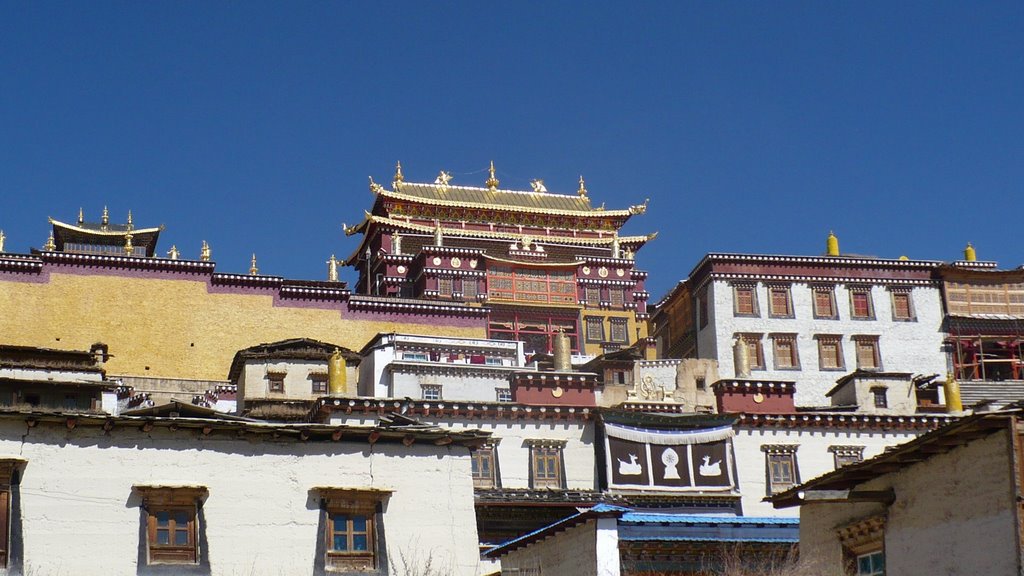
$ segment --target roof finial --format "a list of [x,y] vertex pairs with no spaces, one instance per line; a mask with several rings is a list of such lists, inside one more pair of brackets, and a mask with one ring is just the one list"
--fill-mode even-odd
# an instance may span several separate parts
[[56,248],[54,236],[52,231],[51,231],[47,240],[43,247],[44,251],[54,251]]
[[249,275],[254,276],[259,275],[259,270],[257,266],[257,261],[255,253],[253,253],[251,258],[251,262],[249,271]]
[[4,253],[4,248],[6,237],[6,236],[3,231],[4,230],[0,230],[0,253]]
[[439,220],[435,220],[434,243],[435,246],[443,246],[443,234],[440,222]]
[[839,243],[838,239],[831,230],[826,243],[826,256],[836,257],[840,256]]
[[84,222],[84,211],[82,207],[80,207],[78,215],[78,218],[77,223],[81,226]]
[[125,235],[125,240],[124,251],[126,256],[132,256],[134,252],[134,247],[132,242],[133,238],[133,233],[132,235],[130,232]]
[[393,182],[404,182],[404,176],[402,172],[402,168],[399,160],[396,164],[396,170],[393,178]]
[[493,161],[491,160],[489,170],[489,177],[485,184],[492,191],[496,190],[500,183],[498,179],[496,179],[495,174],[495,169]]
[[438,175],[434,182],[435,185],[438,185],[444,188],[448,186],[452,178],[451,173],[441,170]]
[[582,197],[587,197],[588,192],[585,186],[584,179],[582,175],[580,175],[579,180],[579,187],[577,191],[577,194]]
[[377,194],[381,193],[384,190],[382,186],[373,180],[372,175],[369,178],[369,188],[372,193]]
[[207,241],[203,240],[202,242],[200,259],[203,261],[210,261],[211,257],[211,249]]
[[975,249],[969,241],[964,251],[964,257],[966,261],[973,262],[977,260],[976,253]]
[[531,181],[531,187],[535,193],[546,193],[547,190],[542,179],[535,179]]
[[328,282],[339,282],[339,275],[338,270],[339,266],[339,262],[334,253],[327,262],[328,266]]
[[101,224],[103,229],[105,230],[109,223],[109,212],[107,206],[104,207],[101,219]]
[[126,226],[129,231],[133,230],[133,222],[132,213],[130,209],[128,212]]
[[167,254],[170,260],[178,260],[180,255],[179,251],[176,247],[176,245],[172,245],[170,249]]

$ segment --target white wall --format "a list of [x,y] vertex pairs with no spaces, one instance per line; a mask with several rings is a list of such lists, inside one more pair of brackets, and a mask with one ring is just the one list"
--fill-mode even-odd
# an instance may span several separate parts
[[838,566],[843,552],[834,529],[865,517],[887,512],[888,518],[884,533],[887,574],[940,574],[952,576],[972,576],[980,574],[1017,574],[1019,560],[1012,467],[1008,457],[1011,450],[1006,433],[1000,432],[911,466],[860,485],[858,489],[873,490],[893,488],[897,501],[887,509],[881,504],[814,504],[801,507],[800,548],[802,561],[818,566]]
[[276,575],[312,572],[319,519],[318,502],[309,489],[318,486],[394,489],[383,518],[389,557],[432,554],[435,566],[444,565],[443,573],[477,575],[478,549],[468,449],[452,445],[447,447],[417,443],[412,446],[379,443],[372,447],[365,442],[273,442],[215,432],[208,437],[185,429],[173,432],[158,427],[148,434],[118,425],[107,435],[99,428],[80,426],[70,431],[63,426],[41,423],[29,430],[22,420],[0,420],[0,455],[15,455],[28,461],[20,487],[26,573],[43,575],[86,574],[135,575],[138,555],[140,514],[138,498],[133,496],[132,484],[181,484],[206,486],[210,493],[203,507],[212,575]]
[[[911,295],[916,321],[894,321],[892,317],[891,294],[885,286],[875,285],[871,289],[875,320],[855,320],[850,317],[850,297],[846,284],[835,284],[835,302],[839,319],[815,319],[813,313],[813,290],[807,283],[793,282],[790,289],[794,318],[769,318],[768,287],[759,281],[756,288],[759,317],[737,317],[734,313],[734,287],[726,280],[715,280],[708,285],[710,323],[697,334],[698,357],[718,359],[721,378],[736,378],[734,355],[732,347],[737,333],[761,333],[765,370],[752,370],[751,378],[774,380],[797,380],[796,399],[797,406],[824,406],[830,404],[825,395],[842,375],[853,371],[858,367],[853,335],[878,336],[882,370],[892,372],[908,372],[924,374],[946,373],[946,359],[942,349],[943,333],[941,329],[943,314],[939,288],[930,286],[914,286]],[[846,370],[835,371],[819,369],[817,334],[841,335]],[[800,369],[775,369],[770,333],[796,334]]]
[[387,392],[387,397],[421,399],[422,385],[434,385],[441,386],[443,399],[463,401],[497,402],[497,388],[510,389],[510,377],[512,372],[522,368],[510,368],[504,369],[479,365],[449,365],[438,367],[432,363],[422,363],[421,365],[409,364],[398,365],[393,363],[389,372],[390,388]]
[[798,445],[796,456],[799,482],[805,482],[834,470],[834,455],[827,450],[831,446],[864,446],[863,458],[868,459],[883,452],[886,447],[904,443],[920,435],[906,431],[871,429],[809,427],[801,428],[767,427],[748,427],[738,426],[734,442],[743,514],[749,516],[799,516],[798,508],[774,509],[771,503],[761,502],[769,493],[767,478],[766,454],[762,450],[762,445]]
[[[508,553],[501,558],[502,574],[534,574],[568,576],[617,576],[618,572],[599,571],[597,564],[597,521],[592,519],[583,523],[552,535],[542,540]],[[536,572],[531,571],[539,568],[543,569]]]

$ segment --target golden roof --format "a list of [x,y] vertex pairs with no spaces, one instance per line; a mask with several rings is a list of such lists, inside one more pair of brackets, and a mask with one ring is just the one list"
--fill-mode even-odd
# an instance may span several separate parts
[[642,214],[646,209],[646,203],[623,210],[606,210],[602,207],[593,208],[587,196],[554,194],[547,192],[520,191],[449,185],[399,182],[395,190],[378,189],[374,192],[382,197],[438,206],[478,208],[561,215],[599,217],[628,217],[635,214]]
[[56,227],[91,235],[110,236],[114,236],[123,237],[126,233],[131,232],[137,236],[142,234],[159,232],[165,229],[163,225],[152,228],[139,229],[129,228],[128,225],[108,225],[106,230],[100,228],[100,224],[84,223],[81,225],[74,225],[61,222],[51,217],[48,222]]

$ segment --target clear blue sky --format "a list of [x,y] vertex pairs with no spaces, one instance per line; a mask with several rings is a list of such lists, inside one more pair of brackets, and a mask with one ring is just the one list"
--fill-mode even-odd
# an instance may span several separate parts
[[341,222],[356,223],[371,204],[366,175],[387,183],[399,158],[410,180],[431,181],[441,168],[455,173],[455,183],[482,184],[487,161],[494,160],[503,186],[526,189],[531,178],[543,178],[552,191],[572,192],[583,173],[594,201],[617,209],[650,198],[649,214],[631,219],[625,233],[661,232],[638,256],[639,266],[650,271],[649,291],[658,299],[708,251],[818,254],[833,229],[846,253],[952,260],[972,240],[981,257],[1013,268],[1024,262],[1019,231],[1024,210],[1024,3],[914,2],[487,3],[483,2],[0,2],[0,221],[10,252],[44,244],[49,216],[72,221],[81,205],[93,221],[106,203],[118,222],[132,208],[137,226],[164,223],[163,251],[173,243],[193,259],[206,239],[221,272],[246,272],[253,251],[263,272],[295,278],[323,278],[330,253],[347,256],[357,243],[341,233]]

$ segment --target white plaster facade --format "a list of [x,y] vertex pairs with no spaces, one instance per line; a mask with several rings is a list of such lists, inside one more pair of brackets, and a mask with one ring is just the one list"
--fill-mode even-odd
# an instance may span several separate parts
[[0,420],[0,453],[26,461],[17,494],[26,574],[43,575],[89,574],[136,575],[140,556],[140,500],[132,485],[185,485],[205,487],[209,493],[202,505],[210,575],[281,575],[313,572],[318,539],[319,509],[315,486],[393,490],[381,517],[389,559],[414,558],[424,563],[428,558],[446,574],[476,576],[479,562],[468,449],[454,444],[442,447],[423,441],[408,447],[399,442],[370,444],[364,441],[316,442],[278,441],[218,432],[206,436],[194,429],[170,430],[158,427],[144,433],[137,425],[117,425],[108,433],[98,426],[79,426],[70,430],[62,423],[39,423],[28,429],[23,418]]
[[862,447],[864,460],[881,453],[888,447],[904,443],[915,438],[928,430],[897,430],[890,428],[863,427],[856,422],[847,425],[835,425],[826,427],[774,426],[752,427],[741,424],[736,426],[736,434],[733,440],[741,498],[742,512],[744,516],[798,516],[798,510],[794,508],[776,510],[770,502],[763,502],[764,497],[772,495],[769,484],[767,457],[764,446],[796,446],[797,481],[803,482],[835,470],[835,454],[828,448],[839,446]]
[[[245,409],[247,401],[258,400],[279,400],[283,401],[304,400],[312,400],[327,395],[328,362],[316,360],[286,359],[275,360],[271,359],[245,359],[243,368],[237,382],[238,395],[237,408],[240,412]],[[351,387],[358,376],[358,367],[346,366],[347,381]],[[271,390],[271,380],[276,377],[282,380],[283,390]],[[314,381],[322,383],[323,391],[314,391]]]
[[[579,418],[565,419],[501,418],[453,416],[416,416],[420,422],[449,428],[454,431],[471,430],[481,430],[490,433],[496,452],[496,466],[497,484],[502,488],[531,488],[530,467],[531,443],[535,441],[552,441],[565,444],[562,448],[562,463],[564,474],[563,487],[570,490],[597,490],[595,445],[595,427],[592,419],[584,420]],[[331,425],[375,425],[378,419],[375,413],[361,414],[354,412],[350,414],[335,412],[330,417]],[[542,407],[515,405],[507,405],[506,410],[539,412]],[[587,409],[579,408],[570,408],[576,413]],[[559,410],[568,412],[569,408],[560,406]],[[464,411],[469,404],[459,403]],[[544,408],[553,412],[553,406]]]
[[[420,398],[420,383],[415,382],[415,378],[394,377],[395,374],[409,374],[409,370],[390,370],[389,366],[397,362],[407,363],[416,362],[425,365],[441,365],[450,368],[449,374],[463,374],[450,378],[446,377],[443,384],[451,386],[451,390],[441,397],[487,401],[496,401],[495,388],[501,385],[498,381],[504,373],[499,368],[513,369],[525,367],[525,356],[522,342],[516,341],[439,337],[389,333],[379,335],[362,350],[358,378],[358,393],[363,396]],[[494,368],[492,383],[477,381],[482,371],[469,368]],[[507,376],[504,376],[507,389]]]
[[1020,574],[1020,547],[1017,525],[1014,477],[1008,433],[999,432],[943,454],[933,455],[924,461],[860,484],[857,490],[876,490],[893,489],[897,501],[890,506],[868,503],[818,503],[801,505],[800,544],[801,560],[818,568],[842,566],[844,562],[842,546],[835,530],[863,518],[885,513],[884,545],[887,574],[940,574],[952,576],[972,576],[982,574]]
[[[702,307],[698,305],[697,332],[697,353],[699,357],[715,359],[719,362],[720,377],[726,379],[739,377],[733,348],[738,334],[755,335],[760,338],[764,368],[751,368],[751,378],[797,381],[796,402],[798,406],[824,406],[830,404],[825,395],[840,377],[858,368],[854,336],[877,337],[881,370],[919,374],[944,374],[946,370],[942,326],[943,314],[939,286],[922,284],[904,287],[910,291],[914,320],[893,320],[892,293],[887,285],[876,283],[869,285],[874,319],[851,319],[851,297],[848,283],[834,282],[834,304],[836,315],[834,319],[815,318],[813,307],[813,283],[799,281],[783,282],[790,287],[792,316],[775,318],[770,315],[768,284],[761,280],[745,283],[755,285],[755,314],[746,316],[736,313],[735,286],[731,280],[715,278],[708,281],[697,296],[707,298],[707,323],[698,316]],[[779,368],[774,361],[772,335],[796,335],[798,368]],[[824,369],[820,367],[818,336],[840,336],[844,369]],[[855,286],[864,286],[866,282],[858,280]]]
[[511,551],[501,557],[502,576],[524,576],[538,574],[556,574],[560,576],[617,576],[621,574],[618,544],[618,530],[616,518],[593,518],[524,547]]

